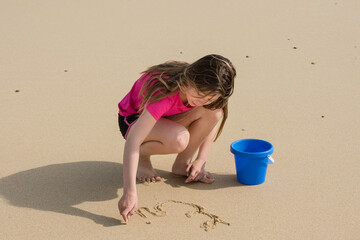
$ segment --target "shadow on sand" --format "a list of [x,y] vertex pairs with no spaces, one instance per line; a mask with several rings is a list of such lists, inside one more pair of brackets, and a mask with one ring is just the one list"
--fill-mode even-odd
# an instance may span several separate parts
[[[95,222],[104,226],[113,226],[122,224],[120,219],[99,215],[74,207],[75,205],[90,201],[102,201],[111,200],[119,197],[117,193],[119,188],[122,188],[122,164],[113,162],[86,161],[84,162],[79,162],[56,164],[23,171],[0,179],[0,195],[10,203],[15,206],[35,209],[45,211],[49,211],[91,219]],[[184,184],[185,178],[173,176],[170,172],[158,170],[159,174],[168,179],[165,183],[175,187],[187,187],[202,190],[209,190],[229,187],[244,186],[237,182],[235,175],[224,175],[214,174],[216,181],[212,184],[202,184],[196,183]]]

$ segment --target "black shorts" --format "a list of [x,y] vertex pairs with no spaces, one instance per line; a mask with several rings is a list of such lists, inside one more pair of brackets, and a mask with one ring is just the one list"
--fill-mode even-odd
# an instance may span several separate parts
[[119,114],[118,115],[118,122],[120,130],[121,133],[125,140],[127,137],[127,136],[129,129],[136,121],[139,117],[139,114],[136,114],[125,117]]

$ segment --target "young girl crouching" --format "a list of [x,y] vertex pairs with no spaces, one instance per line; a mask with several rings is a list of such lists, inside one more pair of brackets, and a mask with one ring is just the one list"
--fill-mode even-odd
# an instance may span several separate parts
[[[131,90],[118,104],[119,110],[118,120],[121,133],[126,140],[124,148],[123,163],[123,178],[124,182],[123,195],[119,201],[118,205],[120,213],[125,221],[134,213],[137,207],[136,179],[149,182],[162,181],[162,179],[152,167],[150,156],[158,154],[178,154],[172,167],[172,174],[187,176],[185,183],[196,181],[211,183],[215,180],[211,173],[205,171],[205,165],[212,142],[218,138],[222,130],[228,115],[228,99],[233,93],[236,70],[228,59],[219,55],[211,54],[200,59],[191,64],[185,62],[171,61],[150,67],[143,74],[134,84]],[[222,119],[219,129],[217,131],[216,124]],[[198,150],[196,158],[192,160]]]

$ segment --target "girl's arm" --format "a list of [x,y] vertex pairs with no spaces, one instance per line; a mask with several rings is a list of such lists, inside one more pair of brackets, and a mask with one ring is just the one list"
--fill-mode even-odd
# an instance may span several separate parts
[[199,149],[198,154],[196,158],[193,162],[188,165],[187,169],[188,177],[185,182],[187,183],[196,180],[196,181],[200,179],[201,177],[200,173],[201,174],[204,170],[205,164],[207,160],[208,156],[213,140],[214,140],[217,129],[215,126],[212,131],[209,134],[204,140],[200,146]]
[[140,117],[132,127],[128,134],[124,149],[123,160],[123,195],[118,204],[119,210],[125,221],[127,221],[128,217],[133,214],[136,209],[137,205],[136,180],[137,169],[139,160],[140,147],[154,126],[156,121],[152,115],[146,110],[144,110]]
[[204,162],[205,163],[208,157],[208,154],[210,150],[212,143],[213,143],[217,128],[215,126],[214,128],[204,140],[202,144],[200,145],[197,157],[195,158],[197,159]]

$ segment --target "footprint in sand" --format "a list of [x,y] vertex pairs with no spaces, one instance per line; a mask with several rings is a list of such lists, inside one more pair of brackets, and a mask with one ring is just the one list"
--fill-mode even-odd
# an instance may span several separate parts
[[[155,210],[151,210],[147,207],[140,207],[135,213],[139,215],[139,216],[143,218],[147,218],[147,217],[144,212],[146,211],[154,216],[161,217],[163,217],[167,215],[166,211],[163,209],[163,205],[169,203],[174,203],[186,205],[193,207],[196,210],[187,212],[185,215],[189,218],[196,214],[200,214],[208,216],[210,219],[207,221],[203,222],[200,226],[202,228],[206,231],[208,231],[215,228],[218,223],[221,223],[230,226],[230,223],[226,222],[223,220],[218,216],[208,212],[203,207],[193,203],[189,203],[181,201],[172,200],[168,200],[160,203],[158,203],[152,208]],[[147,220],[146,224],[151,224],[151,222]]]

